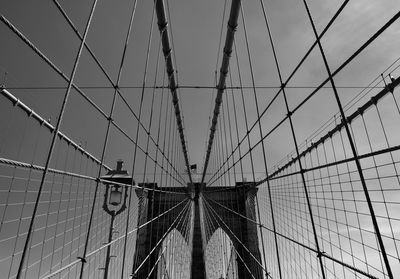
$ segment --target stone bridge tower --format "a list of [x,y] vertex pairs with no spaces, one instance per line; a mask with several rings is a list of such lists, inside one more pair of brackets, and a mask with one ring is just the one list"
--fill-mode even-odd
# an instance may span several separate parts
[[[139,229],[137,233],[136,246],[134,260],[133,271],[139,269],[136,274],[133,272],[133,278],[146,278],[157,261],[161,247],[159,242],[167,232],[176,229],[184,236],[182,229],[175,217],[182,211],[187,203],[183,202],[187,197],[187,189],[183,187],[168,187],[158,188],[157,183],[146,183],[138,185],[145,188],[136,190],[136,194],[139,200],[138,217],[138,223]],[[157,278],[157,270],[154,269],[149,278]],[[170,210],[170,214],[165,214],[151,222],[152,219],[166,212]],[[150,253],[154,249],[155,249],[141,267],[140,265]],[[191,243],[191,239],[185,239],[187,244]],[[191,205],[184,210],[191,210]],[[174,192],[179,194],[172,194],[167,192]]]
[[[229,236],[235,247],[237,254],[237,264],[238,278],[243,279],[248,279],[253,278],[251,274],[256,278],[264,278],[261,267],[258,263],[262,263],[261,256],[258,245],[259,243],[257,231],[257,224],[251,220],[256,220],[255,196],[258,189],[254,187],[254,183],[248,182],[244,183],[238,182],[235,187],[208,187],[202,190],[203,204],[204,209],[212,213],[218,217],[209,218],[214,224],[210,227],[215,229],[220,228]],[[237,215],[236,212],[243,216],[243,217]],[[209,233],[212,237],[213,232]],[[207,243],[210,240],[206,239]]]
[[[237,182],[235,187],[205,187],[199,183],[194,183],[186,188],[176,187],[162,188],[162,190],[180,193],[182,195],[174,195],[172,199],[165,198],[166,193],[161,192],[155,183],[147,183],[140,185],[150,190],[137,189],[136,193],[139,199],[138,226],[142,225],[149,221],[153,218],[172,208],[187,198],[192,199],[191,216],[194,217],[193,224],[193,240],[185,239],[188,245],[192,245],[192,274],[191,279],[206,279],[204,257],[205,248],[203,244],[208,243],[209,239],[202,240],[201,218],[206,214],[214,213],[214,218],[209,218],[212,222],[213,232],[209,232],[210,237],[216,229],[221,228],[230,238],[237,252],[237,264],[238,278],[243,279],[253,278],[251,274],[256,278],[263,278],[262,270],[257,262],[262,263],[258,243],[257,225],[249,220],[256,220],[255,197],[257,190],[252,183]],[[151,225],[143,226],[138,230],[134,269],[146,258],[172,224],[174,220],[169,217],[177,214],[166,214],[164,218],[160,218]],[[150,268],[156,263],[161,246],[160,244],[141,268],[134,278],[146,278]],[[178,213],[183,209],[185,202],[173,209]],[[158,278],[156,269],[149,278]],[[243,217],[238,216],[235,212],[239,212]],[[180,227],[173,227],[179,231]]]

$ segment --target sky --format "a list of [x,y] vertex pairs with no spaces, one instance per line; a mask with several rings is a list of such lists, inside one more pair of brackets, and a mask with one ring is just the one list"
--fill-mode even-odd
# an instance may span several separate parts
[[[178,93],[190,163],[197,164],[200,173],[203,164],[214,102],[216,81],[219,76],[230,1],[220,0],[168,0],[169,29],[179,89]],[[245,116],[250,127],[257,119],[253,88],[254,84],[260,111],[264,110],[281,87],[261,7],[260,1],[243,1],[243,10],[249,44],[250,59],[247,52],[243,17],[239,18],[235,40],[237,49],[231,60],[232,81],[228,80],[227,85],[249,87],[243,90],[245,114],[241,102],[240,90],[225,91],[223,102],[225,118],[229,110],[232,120],[234,110],[232,97],[236,97],[240,139],[246,135]],[[4,24],[0,22],[0,81],[10,92],[52,124],[56,122],[67,84]],[[79,44],[79,40],[52,1],[1,0],[0,13],[28,38],[49,60],[67,76],[71,74]],[[164,61],[159,55],[160,35],[155,22],[152,26],[153,1],[138,1],[131,34],[119,83],[122,93],[134,112],[138,114],[143,84],[150,86],[163,86]],[[393,16],[400,10],[400,2],[391,0],[372,1],[351,0],[321,40],[332,73]],[[372,82],[377,86],[355,105],[346,110],[346,115],[350,114],[382,88],[381,74],[400,76],[399,65],[400,22],[396,21],[348,65],[334,77],[340,99],[344,106]],[[291,0],[264,1],[282,78],[286,81],[315,39],[303,2]],[[117,79],[133,4],[131,0],[111,1],[99,0],[88,32],[87,43],[113,81]],[[72,89],[60,130],[99,159],[101,155],[107,122],[76,91]],[[293,114],[293,124],[299,145],[313,137],[312,133],[338,113],[338,107],[329,83]],[[107,115],[110,111],[114,91],[108,80],[85,49],[79,61],[74,81]],[[287,85],[286,92],[289,110],[296,107],[328,76],[320,53],[316,47]],[[273,169],[282,159],[287,160],[294,154],[294,145],[289,123],[286,121],[264,141],[269,168]],[[7,129],[0,139],[0,143],[1,156],[27,162],[31,159],[20,154],[21,145],[14,143],[16,137],[25,138],[18,124],[26,122],[16,117],[10,120],[2,103],[1,126]],[[133,147],[130,141],[115,128],[111,128],[109,144],[104,160],[112,167],[117,159],[124,159],[128,170],[132,169]],[[162,132],[172,129],[167,123],[170,118],[164,119],[165,106],[150,119],[153,89],[144,89],[144,98],[142,122],[156,139],[158,126]],[[310,0],[308,3],[319,34],[344,1],[334,0],[328,1]],[[59,2],[78,30],[82,34],[91,8],[91,1],[75,1]],[[284,99],[281,93],[260,121],[264,135],[287,115]],[[114,121],[131,137],[135,138],[137,122],[119,97],[115,105]],[[252,177],[249,157],[244,158],[244,178],[249,180],[266,177],[261,147],[259,144],[254,150],[255,177]],[[399,123],[394,121],[393,102],[386,100],[380,106],[390,134],[391,145],[397,144],[400,136],[396,131]],[[134,174],[137,180],[151,179],[151,173],[143,176],[145,155],[138,154],[139,165]],[[154,93],[156,106],[161,107],[161,95],[167,103],[167,90],[156,89]],[[364,135],[356,138],[360,153],[370,152]],[[372,132],[373,148],[384,147],[383,135]],[[219,169],[221,159],[213,152],[208,173]],[[250,134],[250,140],[253,145],[260,137],[257,126]],[[140,129],[139,146],[146,147],[146,134]],[[36,156],[32,162],[44,166],[44,153]],[[176,168],[183,174],[185,167],[181,156]],[[165,121],[166,125],[148,125],[159,118]],[[375,118],[370,118],[371,129],[380,122]],[[354,130],[363,132],[359,121]],[[248,147],[245,141],[241,152],[247,151]],[[26,143],[25,149],[29,151],[33,147]],[[148,153],[155,154],[154,145]],[[237,77],[240,71],[242,84]],[[147,52],[149,37],[151,44]],[[318,139],[323,133],[313,138]]]
[[[170,26],[179,85],[215,87],[215,70],[219,71],[222,49],[218,49],[225,1],[215,1],[170,1],[169,8],[171,15]],[[68,75],[72,69],[74,56],[79,45],[76,37],[52,2],[30,3],[6,0],[1,3],[1,13],[32,41],[52,62]],[[399,9],[397,1],[351,1],[335,22],[322,41],[331,69],[335,69],[388,20]],[[287,78],[315,39],[302,1],[265,1],[283,78]],[[120,62],[132,1],[119,1],[115,3],[99,1],[88,36],[88,43],[109,73],[115,80]],[[2,24],[0,31],[4,42],[0,56],[1,75],[7,72],[7,87],[32,87],[65,86],[64,82],[58,77],[12,33]],[[399,29],[396,22],[335,78],[337,86],[366,86],[397,58],[396,46],[399,39]],[[180,89],[179,93],[190,160],[200,166],[203,162],[215,89]],[[259,2],[244,2],[243,7],[246,21],[256,86],[280,86]],[[151,19],[151,1],[138,1],[131,39],[128,48],[120,86],[142,86],[144,61]],[[321,90],[294,119],[300,143],[338,110],[330,91]],[[48,90],[44,89],[22,90],[13,89],[12,93],[19,97],[45,118],[55,119],[58,111],[64,90]],[[315,49],[307,61],[294,76],[289,85],[296,86],[316,86],[327,77],[319,52]],[[87,138],[79,127],[73,124],[79,117],[83,127],[91,126],[91,116],[79,114],[79,107],[72,105],[76,109],[69,109],[62,128],[78,142],[91,142],[86,146],[98,155],[100,147]],[[76,76],[76,83],[81,86],[109,86],[108,82],[84,51]],[[338,8],[342,1],[308,1],[319,33]],[[71,19],[82,32],[90,7],[90,2],[78,3],[62,0],[62,5]],[[243,24],[240,20],[236,37],[244,86],[252,86],[248,59],[245,52]],[[112,96],[110,90],[86,89],[87,94],[105,110],[109,110]],[[159,35],[155,28],[146,84],[152,84],[155,68],[156,47]],[[311,89],[287,89],[289,106],[293,108],[309,93]],[[270,150],[283,150],[279,152],[271,151],[271,164],[278,161],[294,148],[291,142],[287,142],[287,146],[275,147],[276,140],[272,140]],[[271,110],[272,116],[264,119],[266,127],[287,113],[280,100]],[[277,91],[276,89],[258,89],[257,94],[261,110]],[[245,90],[249,121],[253,123],[256,118],[254,107],[250,102],[253,91]],[[360,89],[341,89],[339,93],[344,104],[358,93]],[[140,90],[126,90],[125,96],[132,97],[132,107],[138,109],[134,98],[139,96]],[[222,33],[222,45],[225,38],[226,26],[224,22]],[[126,127],[126,120],[121,120],[122,126]],[[226,12],[231,7],[227,2]],[[101,124],[97,124],[98,130],[102,128]],[[234,85],[239,86],[236,78]]]

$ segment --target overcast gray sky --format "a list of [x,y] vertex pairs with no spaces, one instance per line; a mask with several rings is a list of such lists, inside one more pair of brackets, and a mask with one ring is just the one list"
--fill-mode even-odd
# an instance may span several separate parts
[[[214,71],[219,71],[222,54],[222,46],[225,39],[227,19],[231,1],[219,0],[169,0],[168,8],[170,15],[169,23],[179,86],[213,87],[216,83]],[[56,89],[48,87],[65,87],[66,83],[12,32],[1,22],[0,27],[0,84],[7,71],[6,88],[45,118],[55,124],[65,89]],[[25,35],[45,55],[69,77],[79,45],[79,40],[63,18],[52,1],[1,0],[0,13]],[[400,1],[388,0],[375,1],[351,0],[321,41],[332,71],[336,69],[400,9]],[[283,79],[286,80],[314,41],[314,36],[302,0],[271,0],[265,2]],[[334,78],[343,104],[349,101],[383,72],[399,57],[400,23],[396,21]],[[130,16],[134,2],[130,0],[111,1],[99,0],[89,32],[87,42],[111,77],[115,82],[117,76]],[[261,112],[277,92],[280,85],[259,0],[242,2],[247,27],[252,64],[256,86],[270,87],[256,90]],[[146,52],[153,10],[153,1],[138,1],[134,22],[120,83],[120,87],[139,87],[121,89],[123,94],[134,110],[138,113],[141,88],[144,78]],[[191,165],[197,163],[200,169],[204,158],[211,113],[214,106],[215,90],[210,88],[192,89],[180,88],[179,95]],[[62,131],[97,157],[101,155],[106,123],[73,89],[61,127]],[[321,90],[296,112],[293,118],[297,139],[300,144],[338,111],[331,88]],[[290,81],[286,91],[290,109],[295,107],[325,79],[327,75],[319,50],[315,48],[307,60]],[[75,80],[76,85],[85,87],[84,91],[104,112],[109,113],[113,91],[109,83],[85,50],[79,64]],[[272,167],[294,149],[289,126],[286,122],[265,141],[269,166]],[[252,86],[249,63],[246,50],[242,18],[240,18],[236,39],[239,61],[233,56],[231,60],[232,86],[239,86],[236,64],[239,64],[244,86]],[[123,158],[127,163],[127,169],[131,170],[133,145],[122,135],[112,128],[106,163],[112,166],[117,158]],[[326,1],[310,0],[309,4],[318,32],[321,32],[343,1],[335,0]],[[146,82],[147,86],[161,85],[165,62],[161,59],[156,82],[155,77],[159,39],[159,31],[154,23]],[[91,1],[76,1],[59,1],[72,21],[82,34],[90,9]],[[261,120],[264,134],[273,128],[287,113],[281,94]],[[124,104],[117,99],[114,120],[133,138],[136,131],[136,122]],[[253,124],[257,117],[252,89],[244,89],[244,96],[249,124]],[[256,177],[266,176],[259,145],[254,152]],[[151,89],[145,89],[143,122],[147,127],[150,117]],[[239,134],[241,139],[245,134],[243,109],[239,104],[238,109]],[[398,145],[398,122],[389,122],[386,127],[392,132],[392,137]],[[18,147],[11,136],[7,138],[11,149],[2,151],[2,156],[7,157],[7,153],[16,153]],[[245,160],[245,177],[252,180],[249,163]],[[358,149],[363,152],[368,152],[366,142],[359,142]],[[259,137],[258,131],[250,134],[253,145]],[[139,144],[144,147],[146,135],[141,132]],[[233,113],[232,99],[228,100],[226,107]],[[366,98],[347,112],[349,114],[366,101]],[[156,89],[156,99],[159,103],[162,89]],[[240,90],[234,90],[236,101],[240,100]],[[42,155],[35,164],[43,165],[45,159]],[[8,122],[7,116],[1,114],[3,124]],[[381,104],[383,108],[394,105],[390,102]],[[155,124],[151,131],[153,137],[157,133]],[[382,137],[376,140],[377,147],[383,142]],[[400,71],[392,70],[395,77],[400,76]],[[376,89],[371,92],[368,98],[380,90]],[[226,6],[224,22],[222,22],[225,2]],[[138,156],[140,163],[144,158],[143,154]],[[178,167],[183,172],[184,167],[181,163]],[[391,112],[385,118],[393,118]],[[377,123],[376,118],[368,123]],[[215,171],[215,164],[209,168]]]
[[[225,1],[183,1],[170,1],[169,8],[171,15],[170,23],[177,66],[179,85],[214,86],[217,59],[221,52],[218,46]],[[78,40],[51,1],[30,2],[4,0],[1,4],[1,12],[65,73],[70,73],[78,46]],[[399,1],[368,1],[360,0],[350,2],[322,41],[332,69],[336,69],[347,58],[398,10],[400,5]],[[315,39],[301,0],[265,1],[283,77],[285,80]],[[131,9],[133,1],[99,1],[88,37],[88,43],[115,80],[119,65]],[[14,35],[5,26],[1,24],[2,48],[0,55],[0,70],[8,72],[7,83],[9,87],[31,87],[66,86],[63,82]],[[365,86],[398,57],[397,47],[400,39],[398,23],[395,23],[344,70],[335,79],[338,86]],[[213,105],[213,89],[181,89],[179,93],[191,161],[200,165],[203,159],[208,131],[208,121]],[[278,79],[259,1],[245,1],[243,5],[247,26],[256,86],[280,86]],[[143,81],[144,61],[153,5],[152,1],[138,1],[135,20],[120,86],[141,86]],[[331,90],[321,90],[299,114],[295,121],[300,142],[338,110],[333,100]],[[41,90],[11,90],[15,94],[45,117],[55,119],[64,90]],[[72,96],[67,116],[62,126],[76,141],[87,141],[89,150],[98,154],[100,146],[82,132],[80,126],[103,127],[94,125],[89,114],[83,115]],[[327,77],[320,54],[317,48],[287,86],[316,86]],[[80,86],[109,86],[108,82],[84,51],[78,70],[76,81]],[[343,1],[308,1],[317,26],[320,32]],[[82,31],[89,12],[90,2],[60,1],[72,20]],[[245,52],[243,25],[241,19],[236,37],[244,86],[251,86],[247,56]],[[88,89],[84,91],[108,111],[112,90]],[[147,85],[153,84],[156,55],[159,35],[158,30],[154,28]],[[293,150],[292,142],[288,141],[286,146],[280,147],[276,140],[271,139],[271,161],[275,162]],[[263,120],[266,126],[273,126],[286,112],[282,102],[278,102],[271,110],[272,116]],[[293,109],[311,89],[288,89],[289,104]],[[261,110],[278,90],[276,89],[258,89],[258,93]],[[256,116],[252,101],[252,90],[245,90],[248,106],[249,122],[253,123]],[[138,109],[137,98],[141,91],[137,90],[123,90],[134,108]],[[341,89],[339,93],[344,103],[361,90],[359,89]],[[115,150],[115,157],[124,157],[121,150]],[[223,26],[222,44],[225,38],[226,21]],[[103,132],[92,131],[92,135],[100,136]],[[127,127],[127,120],[122,119],[122,126]],[[79,117],[81,125],[74,125]],[[231,6],[227,3],[227,12]],[[234,85],[239,85],[236,78]]]

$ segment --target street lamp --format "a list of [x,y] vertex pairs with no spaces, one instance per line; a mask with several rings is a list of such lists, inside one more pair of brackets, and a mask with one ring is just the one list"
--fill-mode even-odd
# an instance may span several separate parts
[[112,185],[109,201],[109,205],[110,204],[114,206],[118,206],[121,203],[122,199],[122,189],[121,190],[121,191],[118,189],[123,188],[122,187],[118,185]]
[[[111,170],[105,175],[100,178],[105,181],[104,183],[106,187],[104,196],[103,207],[104,211],[111,216],[110,227],[109,232],[108,243],[111,243],[114,228],[113,227],[116,216],[123,212],[126,208],[126,203],[128,195],[128,185],[136,185],[132,178],[127,171],[122,169],[123,165],[123,161],[118,159],[116,170]],[[104,270],[104,279],[108,279],[108,272],[110,261],[111,256],[110,255],[111,245],[107,246],[106,260]],[[123,186],[117,183],[126,184]]]

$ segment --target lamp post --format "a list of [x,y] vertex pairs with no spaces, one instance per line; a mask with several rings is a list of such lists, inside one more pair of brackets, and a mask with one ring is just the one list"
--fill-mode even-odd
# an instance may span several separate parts
[[[135,183],[132,178],[127,171],[122,169],[123,164],[123,160],[118,160],[116,170],[111,170],[105,175],[100,178],[108,181],[104,183],[106,187],[104,196],[103,207],[104,211],[111,216],[109,232],[108,243],[112,242],[112,236],[113,234],[115,217],[121,213],[126,209],[126,203],[128,195],[128,186],[122,186],[116,183],[128,184],[129,185],[134,185]],[[106,260],[104,270],[104,279],[108,279],[108,272],[110,261],[111,244],[107,247]]]

